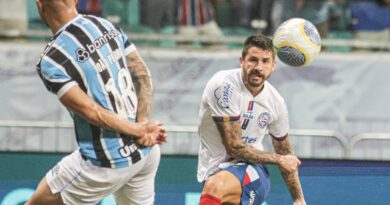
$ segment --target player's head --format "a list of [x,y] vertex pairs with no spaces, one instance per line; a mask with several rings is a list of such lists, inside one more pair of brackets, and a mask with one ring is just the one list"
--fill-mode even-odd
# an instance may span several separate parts
[[57,23],[58,24],[63,22],[61,21],[65,21],[72,18],[76,15],[78,14],[77,11],[76,5],[78,0],[36,0],[36,2],[37,8],[43,22],[51,28]]
[[254,89],[258,88],[262,88],[263,85],[275,68],[275,52],[273,46],[272,40],[266,36],[260,34],[250,36],[246,39],[240,60],[241,65],[243,73],[243,81],[246,86]]

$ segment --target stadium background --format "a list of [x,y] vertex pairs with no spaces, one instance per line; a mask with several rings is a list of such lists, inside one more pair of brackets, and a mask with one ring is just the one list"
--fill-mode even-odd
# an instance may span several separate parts
[[[385,28],[371,28],[351,26],[346,21],[344,29],[331,30],[323,42],[323,51],[312,64],[304,68],[293,68],[280,63],[270,80],[286,99],[290,113],[291,129],[291,139],[297,155],[303,159],[300,175],[308,204],[387,204],[390,200],[390,149],[390,125],[390,92],[388,87],[390,56],[389,30],[390,26],[390,7],[382,7],[371,11],[372,19],[385,24]],[[196,133],[197,114],[202,90],[207,80],[218,70],[238,67],[241,43],[248,34],[261,31],[262,28],[232,27],[229,22],[231,2],[226,0],[216,6],[216,19],[225,35],[222,39],[192,38],[176,34],[173,26],[156,29],[142,23],[142,1],[129,0],[125,10],[123,6],[126,1],[105,0],[102,9],[113,20],[123,19],[119,23],[138,47],[153,75],[155,98],[153,118],[165,121],[170,135],[169,142],[161,147],[163,154],[157,178],[156,191],[156,204],[197,204],[201,185],[196,182],[197,150],[199,142]],[[59,105],[57,98],[47,92],[36,74],[34,66],[51,33],[40,22],[33,0],[0,1],[0,92],[2,96],[0,105],[0,205],[19,205],[31,194],[39,179],[63,156],[75,148],[72,126],[67,111]],[[276,167],[271,166],[272,188],[267,204],[291,204],[287,190]],[[348,9],[359,3],[367,3],[366,7],[375,1],[343,1]],[[108,198],[100,204],[113,204],[112,199]],[[312,0],[319,6],[326,1]],[[267,139],[267,149],[272,149]],[[184,45],[185,40],[191,42]]]

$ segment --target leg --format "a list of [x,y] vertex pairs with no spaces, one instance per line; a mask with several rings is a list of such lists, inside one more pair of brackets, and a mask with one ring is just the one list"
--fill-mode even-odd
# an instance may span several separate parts
[[132,177],[127,180],[128,182],[124,185],[117,191],[114,194],[117,204],[118,205],[126,205],[130,204],[135,205],[152,205],[154,202],[154,198],[155,194],[154,189],[155,178],[158,167],[160,160],[160,149],[158,145],[154,145],[148,156],[142,161],[146,161],[140,171]]
[[241,184],[237,177],[233,174],[231,172],[225,171],[221,171],[216,174],[208,178],[205,183],[202,193],[202,197],[209,195],[210,197],[210,195],[222,201],[221,202],[221,203],[226,204],[240,204],[241,198],[242,189]]
[[43,204],[48,205],[64,205],[61,198],[60,193],[53,194],[50,189],[46,181],[46,177],[44,177],[39,184],[37,188],[35,193],[33,195],[25,204],[26,205],[39,205]]

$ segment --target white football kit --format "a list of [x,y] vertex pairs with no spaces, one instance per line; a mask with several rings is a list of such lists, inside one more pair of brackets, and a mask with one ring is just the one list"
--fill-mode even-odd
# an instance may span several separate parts
[[289,127],[287,108],[283,98],[273,86],[265,81],[263,90],[254,98],[244,85],[242,79],[242,73],[241,69],[234,69],[217,72],[208,82],[203,93],[200,109],[200,123],[198,128],[198,132],[201,140],[200,144],[199,153],[197,177],[199,182],[203,182],[211,175],[228,165],[231,158],[227,153],[222,141],[222,139],[214,121],[222,121],[227,118],[231,121],[240,120],[242,132],[242,138],[244,142],[250,144],[260,150],[264,149],[262,143],[264,136],[268,133],[277,140],[283,140],[287,135]]

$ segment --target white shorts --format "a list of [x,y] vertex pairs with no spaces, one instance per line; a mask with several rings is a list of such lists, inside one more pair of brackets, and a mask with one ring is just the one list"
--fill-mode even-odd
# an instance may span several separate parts
[[94,165],[89,161],[82,158],[80,152],[77,150],[65,157],[54,167],[46,174],[46,180],[52,192],[56,193],[60,192],[63,202],[68,205],[94,205],[110,194],[114,194],[117,205],[152,205],[154,202],[154,187],[155,177],[160,159],[160,148],[156,144],[151,150],[151,152],[142,159],[129,167],[116,169],[100,167]]

